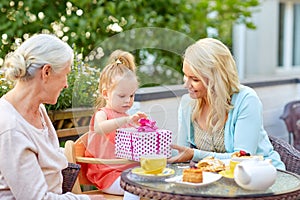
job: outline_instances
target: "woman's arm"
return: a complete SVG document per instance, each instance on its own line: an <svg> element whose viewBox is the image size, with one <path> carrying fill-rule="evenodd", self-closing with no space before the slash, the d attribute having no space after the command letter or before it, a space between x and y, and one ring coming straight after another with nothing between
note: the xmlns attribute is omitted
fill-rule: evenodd
<svg viewBox="0 0 300 200"><path fill-rule="evenodd" d="M43 173L37 158L40 155L37 153L40 149L37 149L23 133L18 132L14 132L14 130L8 130L0 134L0 156L1 160L0 165L0 173L3 178L0 183L3 187L8 187L10 190L14 198L18 200L20 199L24 199L24 197L29 200L43 199L72 200L89 200L90 198L86 195L77 195L70 193L62 194L58 194L48 191L55 190L55 186L62 188L61 187L59 174L57 178L53 179L52 186L49 186L46 182L45 177ZM49 170L48 168L43 170Z"/></svg>
<svg viewBox="0 0 300 200"><path fill-rule="evenodd" d="M190 145L190 141L191 129L190 131L191 123L191 115L192 109L191 100L188 95L184 95L181 100L178 109L178 131L176 137L176 144L182 146L189 147Z"/></svg>
<svg viewBox="0 0 300 200"><path fill-rule="evenodd" d="M239 103L234 110L233 115L233 120L230 124L229 128L229 132L232 136L233 140L226 140L227 143L233 143L233 150L234 152L238 151L243 150L252 154L256 154L258 146L261 135L261 130L265 128L263 128L263 113L262 104L257 95L252 93L247 94Z"/></svg>

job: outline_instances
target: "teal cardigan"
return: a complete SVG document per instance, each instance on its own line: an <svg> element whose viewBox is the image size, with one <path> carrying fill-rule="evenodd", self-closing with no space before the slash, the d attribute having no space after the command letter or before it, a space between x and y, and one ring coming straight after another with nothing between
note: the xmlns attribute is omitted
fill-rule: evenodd
<svg viewBox="0 0 300 200"><path fill-rule="evenodd" d="M211 152L195 149L194 152L193 160L198 161L205 157L210 156L220 159L230 159L233 152L243 150L250 153L252 155L263 155L265 159L271 159L274 166L279 169L285 170L285 165L281 160L279 154L274 149L263 126L263 122L262 103L254 90L246 86L241 85L239 93L236 93L232 96L231 103L234 107L230 111L225 125L224 138L226 153L221 153ZM194 130L191 122L192 108L195 100L190 98L189 93L182 96L178 111L178 134L176 137L177 144L183 146L191 147L195 146L194 139Z"/></svg>

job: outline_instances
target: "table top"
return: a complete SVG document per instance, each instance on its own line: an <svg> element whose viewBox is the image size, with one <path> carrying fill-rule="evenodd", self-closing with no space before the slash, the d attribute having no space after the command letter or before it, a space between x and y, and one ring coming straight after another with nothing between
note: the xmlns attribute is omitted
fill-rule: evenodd
<svg viewBox="0 0 300 200"><path fill-rule="evenodd" d="M300 199L300 176L286 171L278 170L276 181L271 187L264 191L253 191L245 190L238 186L233 179L223 177L217 181L207 185L196 187L184 186L168 182L166 182L164 177L154 178L146 178L132 173L130 168L122 173L121 178L121 187L125 190L145 198L154 199L186 199L184 200L193 199L252 199L277 200L285 198L288 199ZM174 176L182 174L182 170L189 167L189 163L178 163L176 164L170 164L166 167L176 170Z"/></svg>

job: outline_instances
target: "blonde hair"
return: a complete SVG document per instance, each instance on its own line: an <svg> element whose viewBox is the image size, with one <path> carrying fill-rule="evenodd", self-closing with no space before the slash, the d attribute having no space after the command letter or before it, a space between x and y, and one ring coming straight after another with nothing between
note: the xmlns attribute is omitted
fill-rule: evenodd
<svg viewBox="0 0 300 200"><path fill-rule="evenodd" d="M47 34L38 34L33 36L28 39L18 47L15 51L8 54L5 58L3 66L5 69L5 74L7 79L15 81L16 80L20 80L24 81L29 80L33 78L37 70L44 66L46 64L50 64L54 71L59 71L63 69L64 65L68 62L73 62L74 53L72 49L69 45L53 35Z"/></svg>
<svg viewBox="0 0 300 200"><path fill-rule="evenodd" d="M112 52L108 60L108 64L102 71L100 75L99 85L98 89L99 93L99 95L96 101L96 109L106 106L106 102L102 95L102 91L105 89L109 90L113 90L118 83L118 81L122 78L130 78L134 79L138 82L136 74L135 75L136 66L135 62L134 57L131 53L121 50L114 50L116 51Z"/></svg>
<svg viewBox="0 0 300 200"><path fill-rule="evenodd" d="M207 102L210 106L210 110L206 122L208 129L207 131L210 133L222 130L226 121L227 115L232 108L231 101L232 94L239 92L240 83L238 77L236 65L230 50L221 41L211 38L204 38L206 39L201 39L187 48L184 55L184 59L190 66L193 73L204 85L207 89ZM197 115L201 112L203 101L200 97L196 102L195 108L192 115L192 119L195 120Z"/></svg>

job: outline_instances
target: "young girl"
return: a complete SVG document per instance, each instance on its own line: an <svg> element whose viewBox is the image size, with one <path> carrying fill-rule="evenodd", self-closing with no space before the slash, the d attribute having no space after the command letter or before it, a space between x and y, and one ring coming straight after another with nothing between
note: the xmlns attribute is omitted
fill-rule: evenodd
<svg viewBox="0 0 300 200"><path fill-rule="evenodd" d="M100 76L99 91L99 95L96 106L97 110L91 119L88 143L86 154L86 156L107 159L115 159L115 137L117 128L126 127L130 127L138 124L138 120L147 116L143 113L139 112L130 116L126 113L132 106L134 99L134 95L138 87L138 81L135 72L135 64L133 55L127 52L119 50L115 50L111 55L109 59L109 64L103 70ZM88 179L93 183L101 190L106 193L124 195L124 200L126 195L131 196L127 193L124 194L124 190L120 186L120 173L124 170L137 165L138 164L109 165L99 164L91 164L88 166L87 175Z"/></svg>

